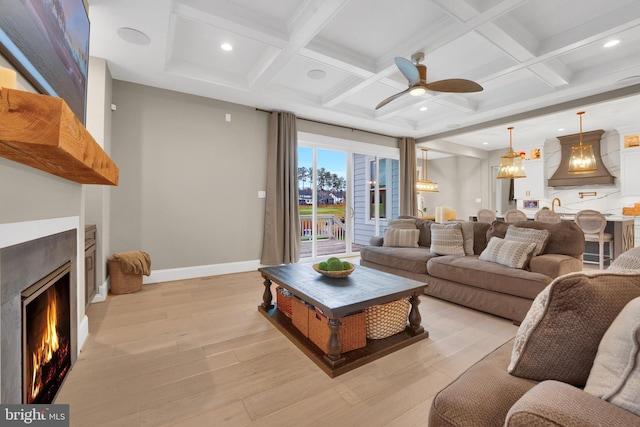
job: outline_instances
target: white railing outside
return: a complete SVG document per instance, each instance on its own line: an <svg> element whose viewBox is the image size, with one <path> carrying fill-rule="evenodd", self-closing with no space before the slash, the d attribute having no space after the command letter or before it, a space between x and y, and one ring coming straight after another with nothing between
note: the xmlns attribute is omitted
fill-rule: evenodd
<svg viewBox="0 0 640 427"><path fill-rule="evenodd" d="M316 224L315 228L316 232L316 239L324 239L345 240L346 231L346 227L344 223L334 215L326 214L316 215ZM311 215L300 215L300 220L301 240L309 240L312 238L313 220Z"/></svg>

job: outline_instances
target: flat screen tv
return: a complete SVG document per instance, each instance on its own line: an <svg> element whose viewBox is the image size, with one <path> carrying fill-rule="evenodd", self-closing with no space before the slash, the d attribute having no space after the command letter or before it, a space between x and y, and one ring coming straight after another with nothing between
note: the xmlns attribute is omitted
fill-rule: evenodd
<svg viewBox="0 0 640 427"><path fill-rule="evenodd" d="M85 125L86 94L89 52L89 19L83 0L0 0L0 50L9 61L42 93L64 99L81 122Z"/></svg>

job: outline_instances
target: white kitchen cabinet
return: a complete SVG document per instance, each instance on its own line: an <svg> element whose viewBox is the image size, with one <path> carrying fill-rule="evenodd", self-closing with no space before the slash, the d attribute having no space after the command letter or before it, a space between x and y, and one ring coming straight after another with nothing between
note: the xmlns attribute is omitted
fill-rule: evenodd
<svg viewBox="0 0 640 427"><path fill-rule="evenodd" d="M526 174L526 178L514 179L514 197L518 200L537 200L545 198L545 188L546 190L544 163L542 159L536 160L526 160L523 162Z"/></svg>
<svg viewBox="0 0 640 427"><path fill-rule="evenodd" d="M620 152L621 174L620 182L621 184L621 196L640 196L640 147L635 147L633 148L622 148Z"/></svg>

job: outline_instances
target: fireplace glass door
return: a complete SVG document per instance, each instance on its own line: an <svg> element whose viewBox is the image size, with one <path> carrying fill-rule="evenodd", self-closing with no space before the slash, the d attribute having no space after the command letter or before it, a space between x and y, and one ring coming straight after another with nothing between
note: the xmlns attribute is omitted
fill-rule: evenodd
<svg viewBox="0 0 640 427"><path fill-rule="evenodd" d="M30 404L51 404L71 366L71 340L70 279L71 263L69 261L25 290L22 294L22 349L23 403Z"/></svg>

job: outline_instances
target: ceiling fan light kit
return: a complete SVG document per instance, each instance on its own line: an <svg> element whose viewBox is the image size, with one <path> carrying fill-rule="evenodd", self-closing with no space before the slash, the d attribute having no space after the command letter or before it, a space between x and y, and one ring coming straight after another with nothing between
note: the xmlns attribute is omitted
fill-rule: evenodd
<svg viewBox="0 0 640 427"><path fill-rule="evenodd" d="M510 148L509 152L501 157L499 170L498 172L497 179L511 179L526 178L522 157L512 149L512 135L513 127L509 127L508 129L510 133Z"/></svg>
<svg viewBox="0 0 640 427"><path fill-rule="evenodd" d="M475 82L464 79L448 79L427 83L427 67L420 63L425 57L424 52L418 52L413 54L410 61L401 57L396 57L394 60L395 64L408 81L408 88L385 99L376 106L376 110L407 93L413 96L419 96L424 94L427 90L439 92L464 93L477 92L483 90L482 86Z"/></svg>
<svg viewBox="0 0 640 427"><path fill-rule="evenodd" d="M582 111L577 113L580 118L580 123L579 144L571 147L571 156L569 162L568 173L573 174L579 174L592 173L597 171L596 158L591 144L582 144L582 115L586 112Z"/></svg>

